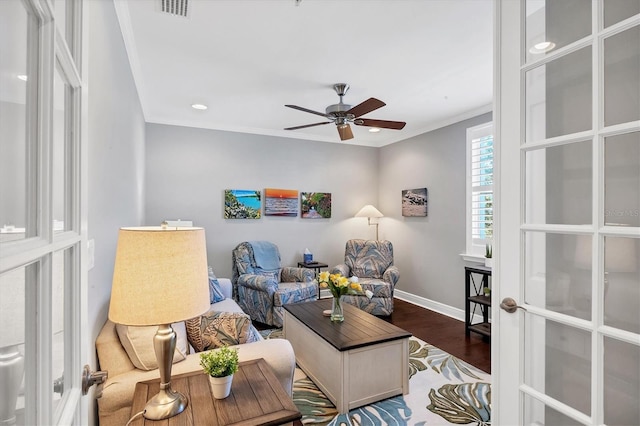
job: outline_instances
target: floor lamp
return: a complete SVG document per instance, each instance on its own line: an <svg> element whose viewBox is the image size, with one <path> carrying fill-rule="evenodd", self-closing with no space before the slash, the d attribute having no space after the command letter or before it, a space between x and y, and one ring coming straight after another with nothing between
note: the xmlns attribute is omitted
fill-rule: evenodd
<svg viewBox="0 0 640 426"><path fill-rule="evenodd" d="M365 205L361 210L356 213L355 217L367 217L369 225L375 225L376 229L376 240L378 240L378 222L371 223L371 218L377 218L384 217L384 215L372 205Z"/></svg>
<svg viewBox="0 0 640 426"><path fill-rule="evenodd" d="M203 228L138 227L120 229L117 248L109 313L109 319L115 323L131 326L144 326L159 325L153 341L160 375L160 391L148 401L142 416L151 420L167 419L181 413L188 405L187 397L171 389L171 371L176 343L176 334L170 324L199 316L209 309L209 291L205 233Z"/></svg>

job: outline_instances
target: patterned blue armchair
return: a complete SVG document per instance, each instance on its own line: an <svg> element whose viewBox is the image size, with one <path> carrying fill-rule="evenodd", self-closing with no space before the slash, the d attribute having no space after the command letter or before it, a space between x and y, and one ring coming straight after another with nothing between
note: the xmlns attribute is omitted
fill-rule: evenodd
<svg viewBox="0 0 640 426"><path fill-rule="evenodd" d="M400 276L398 268L393 265L393 247L390 241L380 241L353 239L346 242L345 255L345 262L334 267L330 272L339 273L346 277L357 276L364 292L368 291L372 294L371 298L365 294L359 295L346 295L342 297L343 301L353 305L373 315L387 316L393 312L393 293Z"/></svg>
<svg viewBox="0 0 640 426"><path fill-rule="evenodd" d="M232 281L234 298L245 313L249 314L252 320L258 321L273 326L282 327L284 314L283 305L293 303L316 300L318 293L318 287L313 269L280 266L280 255L276 245L265 241L241 242L232 252L233 268Z"/></svg>

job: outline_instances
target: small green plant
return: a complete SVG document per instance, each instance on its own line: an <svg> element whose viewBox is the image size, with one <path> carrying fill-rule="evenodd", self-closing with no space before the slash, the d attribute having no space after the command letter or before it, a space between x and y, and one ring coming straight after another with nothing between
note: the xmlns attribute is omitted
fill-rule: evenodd
<svg viewBox="0 0 640 426"><path fill-rule="evenodd" d="M235 373L238 369L239 358L237 348L223 347L202 353L200 353L200 364L208 375L215 377L224 377Z"/></svg>
<svg viewBox="0 0 640 426"><path fill-rule="evenodd" d="M490 244L486 244L485 253L485 258L492 258L492 245Z"/></svg>

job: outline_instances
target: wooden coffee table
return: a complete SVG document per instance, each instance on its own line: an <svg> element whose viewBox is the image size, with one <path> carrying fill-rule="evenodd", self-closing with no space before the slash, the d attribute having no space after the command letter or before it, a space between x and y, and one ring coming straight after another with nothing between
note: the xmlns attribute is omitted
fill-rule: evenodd
<svg viewBox="0 0 640 426"><path fill-rule="evenodd" d="M297 364L334 404L339 412L344 414L352 409L391 397L409 392L409 353L408 344L410 333L346 303L342 303L345 320L341 323L332 323L329 317L323 316L323 311L331 308L332 299L325 299L317 301L285 305L284 330L284 337L291 342L295 352Z"/></svg>
<svg viewBox="0 0 640 426"><path fill-rule="evenodd" d="M154 421L139 417L130 425L167 425L167 424L220 426L225 425L277 425L301 418L301 414L274 374L271 368L263 358L242 362L234 377L230 396L220 400L212 398L208 376L200 371L173 376L171 382L173 389L187 396L189 403L186 409L182 413L167 420ZM136 383L131 416L143 410L147 401L159 391L159 379Z"/></svg>

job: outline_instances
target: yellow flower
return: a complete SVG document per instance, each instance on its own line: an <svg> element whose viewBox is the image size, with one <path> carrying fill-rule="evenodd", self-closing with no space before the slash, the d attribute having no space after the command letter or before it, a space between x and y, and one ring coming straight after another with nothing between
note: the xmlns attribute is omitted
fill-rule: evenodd
<svg viewBox="0 0 640 426"><path fill-rule="evenodd" d="M357 282L353 282L349 285L352 287L350 288L359 292L362 292L362 288L360 284Z"/></svg>
<svg viewBox="0 0 640 426"><path fill-rule="evenodd" d="M321 282L325 282L328 280L330 273L326 271L324 271L319 274L318 279Z"/></svg>

